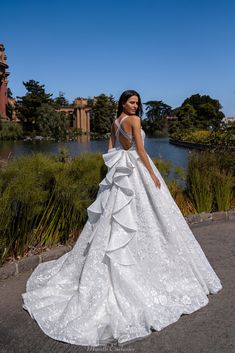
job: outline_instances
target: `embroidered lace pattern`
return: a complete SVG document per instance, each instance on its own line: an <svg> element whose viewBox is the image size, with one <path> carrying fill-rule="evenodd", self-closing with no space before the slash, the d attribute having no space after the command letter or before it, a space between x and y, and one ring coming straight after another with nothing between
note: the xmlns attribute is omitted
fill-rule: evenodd
<svg viewBox="0 0 235 353"><path fill-rule="evenodd" d="M87 209L88 219L73 249L58 259L39 264L33 272L27 282L26 292L22 294L23 306L46 334L54 339L75 344L96 346L110 342L125 343L149 335L152 328L159 331L178 320L182 314L189 314L208 304L208 293L217 293L222 287L220 280L214 271L171 195L161 175L149 156L149 160L161 184L161 189L157 188L135 149L135 144L128 150L124 150L118 141L116 146L103 155L104 161L108 169L106 176L100 183L96 199ZM142 138L144 143L145 133L141 129Z"/></svg>

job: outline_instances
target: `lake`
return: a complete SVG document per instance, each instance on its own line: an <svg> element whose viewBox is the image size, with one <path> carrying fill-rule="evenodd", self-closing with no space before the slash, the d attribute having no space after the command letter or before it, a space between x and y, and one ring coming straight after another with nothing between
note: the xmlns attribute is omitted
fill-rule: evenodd
<svg viewBox="0 0 235 353"><path fill-rule="evenodd" d="M78 141L58 142L49 142L43 141L39 142L17 141L16 142L10 141L0 141L0 159L15 158L24 155L40 152L45 153L50 152L54 154L58 154L61 147L65 147L68 148L70 156L73 157L83 152L99 152L103 153L107 152L108 140L91 140L86 135L78 137ZM145 148L151 159L160 158L165 161L169 161L173 164L181 167L186 168L188 163L188 157L192 149L177 146L170 144L168 137L158 138L153 138L145 137Z"/></svg>

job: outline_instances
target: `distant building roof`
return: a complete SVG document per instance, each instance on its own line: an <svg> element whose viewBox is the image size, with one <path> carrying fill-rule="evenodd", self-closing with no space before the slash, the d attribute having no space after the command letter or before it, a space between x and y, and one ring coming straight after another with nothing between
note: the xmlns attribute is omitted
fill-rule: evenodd
<svg viewBox="0 0 235 353"><path fill-rule="evenodd" d="M228 123L230 122L235 123L235 117L224 117L222 120L223 122Z"/></svg>

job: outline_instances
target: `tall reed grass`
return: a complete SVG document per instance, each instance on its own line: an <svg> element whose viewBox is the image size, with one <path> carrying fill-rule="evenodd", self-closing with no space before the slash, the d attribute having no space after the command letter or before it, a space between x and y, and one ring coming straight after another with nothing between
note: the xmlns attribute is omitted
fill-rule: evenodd
<svg viewBox="0 0 235 353"><path fill-rule="evenodd" d="M186 178L186 173L184 168L174 165L169 161L165 161L160 158L154 159L154 163L158 169L165 181L173 198L180 209L183 215L188 215L196 212L195 208L187 195L181 184ZM170 173L173 178L169 179Z"/></svg>
<svg viewBox="0 0 235 353"><path fill-rule="evenodd" d="M203 212L222 211L226 211L230 209L234 191L234 167L233 162L234 156L225 152L225 154L206 151L192 151L188 164L187 175L187 184L186 191L193 205L198 213Z"/></svg>
<svg viewBox="0 0 235 353"><path fill-rule="evenodd" d="M37 154L21 157L13 161L9 161L5 167L0 168L0 264L12 258L22 256L32 247L50 246L57 243L65 243L75 231L82 229L87 218L86 208L95 200L99 186L99 182L105 177L107 170L100 153L84 153L75 158L71 159L66 151L62 151L58 157L48 154ZM175 167L175 180L169 179L169 175L172 171L172 164L158 159L154 161L165 180L171 193L182 213L186 215L197 212L221 210L229 210L234 203L234 184L235 172L234 155L230 154L225 155L206 152L193 151L190 156L186 176L181 168ZM186 179L186 190L177 183L179 179Z"/></svg>
<svg viewBox="0 0 235 353"><path fill-rule="evenodd" d="M9 162L6 167L0 171L0 263L10 257L22 256L30 245L36 246L40 243L50 245L59 242L65 242L68 238L70 233L74 228L78 229L82 227L85 221L86 215L86 208L95 198L99 183L105 170L101 154L97 153L87 153L75 158L69 163L58 162L53 155L38 154L22 157L14 161Z"/></svg>
<svg viewBox="0 0 235 353"><path fill-rule="evenodd" d="M214 196L215 200L216 208L219 211L227 211L231 208L231 204L233 196L233 187L234 179L231 172L229 172L222 170L219 173L218 170L213 174L214 180L213 179Z"/></svg>
<svg viewBox="0 0 235 353"><path fill-rule="evenodd" d="M95 198L98 190L99 181L104 177L105 169L101 155L97 154L91 154L85 153L74 159L69 163L65 164L63 169L55 177L55 185L41 218L33 236L33 242L50 245L58 242L63 243L68 239L69 235L72 230L83 226L87 218L87 214L86 210Z"/></svg>

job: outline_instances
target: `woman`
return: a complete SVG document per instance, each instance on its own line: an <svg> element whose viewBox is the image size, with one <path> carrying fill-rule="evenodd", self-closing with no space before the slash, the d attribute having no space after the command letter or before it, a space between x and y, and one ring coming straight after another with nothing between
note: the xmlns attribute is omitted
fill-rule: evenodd
<svg viewBox="0 0 235 353"><path fill-rule="evenodd" d="M160 188L160 183L153 170L150 163L146 152L145 151L143 139L141 133L141 124L139 116L143 115L142 114L142 106L140 97L138 93L132 90L123 92L119 100L118 109L117 114L118 118L112 125L108 148L110 149L114 146L116 141L116 137L115 132L121 130L121 135L119 134L118 143L120 139L121 147L128 149L135 145L139 156L148 170L155 184ZM124 121L121 121L125 119L128 118L124 124L124 132L119 123ZM114 126L117 121L119 128Z"/></svg>
<svg viewBox="0 0 235 353"><path fill-rule="evenodd" d="M103 154L104 161L108 169L106 176L100 183L96 199L87 209L88 219L73 249L58 259L39 264L28 279L26 291L23 295L23 306L38 323L41 328L46 334L54 339L74 344L96 346L110 342L125 343L147 336L154 330L159 331L178 320L182 314L189 314L208 304L208 293L216 293L223 288L221 283L171 195L160 173L144 149L145 134L141 127L140 117L142 113L141 99L136 91L124 91L119 100L118 114L112 126L107 153Z"/></svg>

